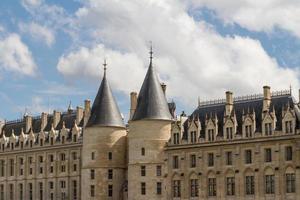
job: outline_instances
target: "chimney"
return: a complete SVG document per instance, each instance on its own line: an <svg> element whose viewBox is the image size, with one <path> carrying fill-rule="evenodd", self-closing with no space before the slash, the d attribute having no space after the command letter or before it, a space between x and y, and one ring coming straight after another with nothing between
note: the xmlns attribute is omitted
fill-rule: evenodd
<svg viewBox="0 0 300 200"><path fill-rule="evenodd" d="M130 116L129 120L131 120L135 112L137 104L137 92L131 92L130 95Z"/></svg>
<svg viewBox="0 0 300 200"><path fill-rule="evenodd" d="M91 110L91 101L88 99L87 98L84 102L84 126L86 125L89 119Z"/></svg>
<svg viewBox="0 0 300 200"><path fill-rule="evenodd" d="M76 112L76 124L78 125L81 121L83 117L83 108L78 106L77 105Z"/></svg>
<svg viewBox="0 0 300 200"><path fill-rule="evenodd" d="M271 101L271 97L270 86L264 86L263 89L263 93L264 97L263 102L263 111L268 111L270 106Z"/></svg>
<svg viewBox="0 0 300 200"><path fill-rule="evenodd" d="M25 118L25 131L27 134L32 127L32 117L28 115L26 115Z"/></svg>
<svg viewBox="0 0 300 200"><path fill-rule="evenodd" d="M233 93L231 91L227 91L226 94L226 100L225 111L225 115L227 116L231 115L231 113L233 109Z"/></svg>
<svg viewBox="0 0 300 200"><path fill-rule="evenodd" d="M166 87L167 87L165 83L161 83L161 86L165 96L166 96Z"/></svg>
<svg viewBox="0 0 300 200"><path fill-rule="evenodd" d="M43 112L42 111L41 118L41 130L42 132L45 128L47 124L48 118L48 114Z"/></svg>
<svg viewBox="0 0 300 200"><path fill-rule="evenodd" d="M53 115L53 127L56 128L56 127L60 121L61 113L58 111L54 110Z"/></svg>

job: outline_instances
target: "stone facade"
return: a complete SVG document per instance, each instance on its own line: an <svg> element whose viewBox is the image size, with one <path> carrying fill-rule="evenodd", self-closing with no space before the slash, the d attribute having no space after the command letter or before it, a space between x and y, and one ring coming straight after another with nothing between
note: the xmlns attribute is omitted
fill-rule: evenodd
<svg viewBox="0 0 300 200"><path fill-rule="evenodd" d="M55 111L51 114L42 113L40 117L33 117L26 115L20 120L0 123L0 200L22 200L45 199L80 200L95 199L119 200L193 199L224 199L265 200L269 199L284 200L300 200L300 110L290 91L272 92L269 86L264 86L262 95L251 95L233 98L233 92L226 92L225 99L201 102L191 115L187 116L183 113L179 116L175 116L175 103L167 103L165 96L166 92L166 85L159 82L152 64L152 55L149 68L140 93L131 92L130 119L125 126L109 86L105 73L92 107L89 100L85 101L84 108L70 109L63 113Z"/></svg>

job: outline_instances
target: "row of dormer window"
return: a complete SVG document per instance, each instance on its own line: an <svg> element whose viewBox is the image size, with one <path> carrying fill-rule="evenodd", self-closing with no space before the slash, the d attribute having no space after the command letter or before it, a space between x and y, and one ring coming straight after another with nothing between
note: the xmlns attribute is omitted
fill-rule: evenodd
<svg viewBox="0 0 300 200"><path fill-rule="evenodd" d="M41 147L45 145L45 138L40 138L39 141L38 139L36 144L33 139L30 139L29 142L24 145L24 141L19 141L19 145L18 147L19 149L23 149L25 147L29 146L31 148L35 146L39 146ZM16 146L15 142L11 142L5 143L2 142L1 146L0 146L2 151L5 151L7 149L13 150L17 147ZM49 145L55 145L56 143L56 141L54 137L50 137L49 140ZM61 136L59 144L65 144L66 142L66 136L62 135L64 136ZM77 134L73 134L72 137L72 142L78 142L78 136Z"/></svg>
<svg viewBox="0 0 300 200"><path fill-rule="evenodd" d="M268 122L263 124L262 131L263 132L265 136L272 136L274 133L274 129L273 124ZM207 132L206 141L211 142L215 141L217 136L216 129L214 128L207 128ZM234 128L231 126L225 128L224 138L228 140L231 140L235 138ZM245 125L243 130L245 139L246 138L250 138L254 137L253 130L253 125ZM294 131L294 127L293 122L289 120L284 122L285 124L285 128L284 133L287 134L292 134ZM197 131L190 131L188 134L188 138L189 143L196 143L200 140L198 140L199 136L198 137ZM175 144L180 144L180 139L181 141L180 135L177 131L176 133L173 133L172 143Z"/></svg>

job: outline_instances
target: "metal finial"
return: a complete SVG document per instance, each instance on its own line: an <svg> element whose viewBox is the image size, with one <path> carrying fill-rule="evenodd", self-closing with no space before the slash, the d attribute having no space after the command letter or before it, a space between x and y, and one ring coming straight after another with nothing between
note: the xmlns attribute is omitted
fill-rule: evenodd
<svg viewBox="0 0 300 200"><path fill-rule="evenodd" d="M152 62L153 56L153 50L152 45L152 41L150 41L150 53L149 51L150 55L150 62Z"/></svg>
<svg viewBox="0 0 300 200"><path fill-rule="evenodd" d="M103 64L104 68L104 72L106 72L107 69L107 65L106 58L104 58L104 63Z"/></svg>

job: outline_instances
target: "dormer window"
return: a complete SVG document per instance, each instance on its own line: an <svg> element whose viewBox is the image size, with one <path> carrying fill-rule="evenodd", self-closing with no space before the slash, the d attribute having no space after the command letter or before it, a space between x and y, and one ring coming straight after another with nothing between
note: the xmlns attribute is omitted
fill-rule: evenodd
<svg viewBox="0 0 300 200"><path fill-rule="evenodd" d="M250 125L246 125L245 128L245 134L246 138L251 138L252 136L252 126Z"/></svg>
<svg viewBox="0 0 300 200"><path fill-rule="evenodd" d="M179 144L179 133L174 133L173 136L173 144Z"/></svg>
<svg viewBox="0 0 300 200"><path fill-rule="evenodd" d="M66 143L65 142L65 136L62 136L62 144Z"/></svg>
<svg viewBox="0 0 300 200"><path fill-rule="evenodd" d="M214 141L215 140L214 133L214 129L208 129L208 141Z"/></svg>
<svg viewBox="0 0 300 200"><path fill-rule="evenodd" d="M11 143L11 150L14 150L14 143Z"/></svg>
<svg viewBox="0 0 300 200"><path fill-rule="evenodd" d="M272 123L265 123L265 128L264 126L265 130L265 135L267 136L272 135L272 131L273 133L272 128Z"/></svg>
<svg viewBox="0 0 300 200"><path fill-rule="evenodd" d="M23 149L24 143L22 140L20 144L21 149Z"/></svg>
<svg viewBox="0 0 300 200"><path fill-rule="evenodd" d="M196 143L197 141L197 136L196 131L191 131L190 134L190 139L191 143Z"/></svg>
<svg viewBox="0 0 300 200"><path fill-rule="evenodd" d="M226 130L226 139L230 139L229 140L233 139L233 128L231 127L227 127Z"/></svg>
<svg viewBox="0 0 300 200"><path fill-rule="evenodd" d="M41 137L40 142L40 146L43 146L43 139Z"/></svg>
<svg viewBox="0 0 300 200"><path fill-rule="evenodd" d="M52 136L50 139L50 144L53 145L54 143L54 138Z"/></svg>
<svg viewBox="0 0 300 200"><path fill-rule="evenodd" d="M33 141L31 140L30 140L30 145L31 149L33 145Z"/></svg>
<svg viewBox="0 0 300 200"><path fill-rule="evenodd" d="M286 134L293 133L293 130L292 121L285 121L285 130L286 128L285 132L288 133Z"/></svg>
<svg viewBox="0 0 300 200"><path fill-rule="evenodd" d="M77 142L77 135L75 133L73 136L73 142Z"/></svg>

